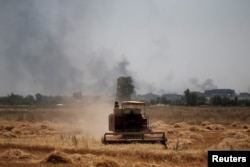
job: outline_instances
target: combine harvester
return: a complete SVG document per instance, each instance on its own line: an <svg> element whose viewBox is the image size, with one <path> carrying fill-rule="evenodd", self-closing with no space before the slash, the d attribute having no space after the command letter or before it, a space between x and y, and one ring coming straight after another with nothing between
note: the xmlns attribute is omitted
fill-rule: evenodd
<svg viewBox="0 0 250 167"><path fill-rule="evenodd" d="M167 139L165 136L165 132L152 132L150 128L148 126L149 118L148 120L148 115L145 114L146 103L145 102L137 101L126 101L122 102L122 108L119 108L119 105L117 101L116 101L114 106L113 113L109 115L109 131L113 131L111 132L106 132L102 138L102 142L105 144L124 143L131 143L135 142L140 143L160 143L164 145L166 149L167 147L166 143Z"/></svg>

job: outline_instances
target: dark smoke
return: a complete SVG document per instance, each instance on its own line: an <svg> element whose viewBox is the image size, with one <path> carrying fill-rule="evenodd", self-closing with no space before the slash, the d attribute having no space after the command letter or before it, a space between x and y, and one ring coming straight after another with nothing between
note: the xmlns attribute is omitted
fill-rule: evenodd
<svg viewBox="0 0 250 167"><path fill-rule="evenodd" d="M115 89L115 82L117 77L121 75L129 75L130 72L126 69L129 63L125 58L121 60L116 60L112 51L104 49L95 53L84 50L89 46L83 46L83 49L79 51L81 55L81 67L75 65L76 62L67 51L68 43L75 45L75 41L66 40L67 36L75 29L71 26L77 26L77 23L72 16L79 16L76 20L80 18L83 20L92 16L85 16L83 9L87 9L89 2L85 2L75 1L74 6L66 1L45 1L47 2L28 0L0 1L0 76L1 80L0 91L0 96L8 94L12 92L20 94L29 94L42 93L50 95L61 94L71 94L76 91L83 91L83 93L92 93L96 94L103 93L114 93ZM89 39L83 39L83 45L89 43ZM87 34L88 27L81 33ZM81 11L79 6L82 6ZM79 14L84 15L80 17Z"/></svg>
<svg viewBox="0 0 250 167"><path fill-rule="evenodd" d="M12 92L25 93L33 93L41 91L50 94L62 94L70 91L74 91L74 88L81 86L81 81L83 76L82 72L75 68L67 57L63 54L63 48L64 32L66 31L66 27L64 24L64 19L57 18L58 26L53 27L57 30L55 31L50 27L49 20L40 13L36 2L32 1L1 1L0 8L0 33L1 31L0 38L1 45L0 47L2 60L1 65L5 63L5 68L0 74L1 80L4 80L5 86L9 91L5 92L6 93ZM30 90L23 90L23 87L27 87L30 86Z"/></svg>
<svg viewBox="0 0 250 167"><path fill-rule="evenodd" d="M84 92L92 93L97 94L115 94L116 88L116 79L120 76L126 76L131 75L131 73L127 68L130 64L125 58L121 60L116 60L114 55L112 51L106 50L101 50L100 52L93 54L89 58L89 60L87 64L84 68L85 70L84 85ZM91 90L91 92L88 91Z"/></svg>
<svg viewBox="0 0 250 167"><path fill-rule="evenodd" d="M201 91L213 89L219 88L214 84L214 81L213 80L209 78L204 81L203 83L199 83L198 79L194 78L191 78L190 81L191 84L196 88Z"/></svg>

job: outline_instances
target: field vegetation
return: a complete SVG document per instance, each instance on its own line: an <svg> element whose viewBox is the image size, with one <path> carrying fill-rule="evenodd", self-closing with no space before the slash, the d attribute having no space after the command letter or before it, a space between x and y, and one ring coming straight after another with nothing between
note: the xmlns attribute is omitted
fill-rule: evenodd
<svg viewBox="0 0 250 167"><path fill-rule="evenodd" d="M108 131L108 114L112 112L112 104L105 102L94 102L96 103L85 104L80 107L64 106L55 107L9 106L0 107L0 166L35 167L41 166L56 167L71 166L94 167L142 167L189 166L196 167L207 166L207 150L250 150L250 108L246 107L213 107L209 106L195 107L171 106L150 106L146 111L150 118L149 124L153 131L164 131L167 137L168 149L166 149L160 144L140 144L136 143L132 144L102 145L101 138L104 133Z"/></svg>

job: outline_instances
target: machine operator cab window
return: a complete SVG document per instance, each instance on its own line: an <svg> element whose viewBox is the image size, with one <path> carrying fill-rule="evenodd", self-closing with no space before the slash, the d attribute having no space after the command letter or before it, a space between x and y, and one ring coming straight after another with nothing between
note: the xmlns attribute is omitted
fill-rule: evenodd
<svg viewBox="0 0 250 167"><path fill-rule="evenodd" d="M145 110L146 104L145 102L135 101L124 101L122 104L122 109L125 115L126 114L145 114Z"/></svg>
<svg viewBox="0 0 250 167"><path fill-rule="evenodd" d="M122 110L121 108L123 119L123 127L124 131L139 131L137 130L144 128L146 125L147 127L147 120L145 114L145 110L146 104L145 102L135 101L124 101L122 104Z"/></svg>
<svg viewBox="0 0 250 167"><path fill-rule="evenodd" d="M146 104L145 102L137 101L123 101L121 104L121 109L118 102L116 101L114 105L114 114L117 115L127 115L129 114L142 115L144 118L145 114Z"/></svg>

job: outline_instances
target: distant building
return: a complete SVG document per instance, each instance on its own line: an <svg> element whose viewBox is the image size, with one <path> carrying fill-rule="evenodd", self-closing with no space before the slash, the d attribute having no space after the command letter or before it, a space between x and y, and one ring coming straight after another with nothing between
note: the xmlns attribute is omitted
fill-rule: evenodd
<svg viewBox="0 0 250 167"><path fill-rule="evenodd" d="M158 95L151 93L146 93L148 94L140 95L136 95L132 97L132 99L137 100L147 101L150 102L151 100L155 100L158 98L156 97L160 97Z"/></svg>
<svg viewBox="0 0 250 167"><path fill-rule="evenodd" d="M209 98L215 96L227 97L231 98L236 96L235 90L231 89L213 89L211 90L205 90L204 95L205 97Z"/></svg>
<svg viewBox="0 0 250 167"><path fill-rule="evenodd" d="M149 102L153 100L153 101L157 101L158 98L163 97L167 99L165 100L172 101L176 101L181 100L182 96L183 97L182 95L174 94L164 94L160 96L160 95L155 94L151 93L146 93L148 94L140 95L134 95L132 98L132 99L137 100L147 101Z"/></svg>
<svg viewBox="0 0 250 167"><path fill-rule="evenodd" d="M250 93L242 92L244 93L240 93L238 96L238 99L241 100L249 100L250 98Z"/></svg>
<svg viewBox="0 0 250 167"><path fill-rule="evenodd" d="M162 97L164 97L168 100L170 101L174 101L181 100L181 99L183 96L182 95L174 94L163 94Z"/></svg>

